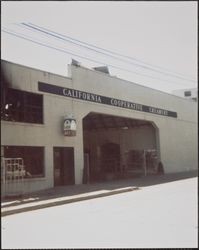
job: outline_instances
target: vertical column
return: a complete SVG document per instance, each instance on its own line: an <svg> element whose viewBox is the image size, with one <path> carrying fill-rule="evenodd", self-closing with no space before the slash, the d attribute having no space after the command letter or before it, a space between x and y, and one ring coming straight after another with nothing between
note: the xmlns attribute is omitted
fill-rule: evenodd
<svg viewBox="0 0 199 250"><path fill-rule="evenodd" d="M83 174L84 160L83 143L83 131L82 122L82 118L80 118L76 120L77 122L77 132L75 138L74 158L75 172L75 184L82 184L83 180Z"/></svg>
<svg viewBox="0 0 199 250"><path fill-rule="evenodd" d="M48 146L46 145L44 149L44 175L46 180L44 185L45 185L45 188L49 188L54 186L54 163L53 150L53 146Z"/></svg>

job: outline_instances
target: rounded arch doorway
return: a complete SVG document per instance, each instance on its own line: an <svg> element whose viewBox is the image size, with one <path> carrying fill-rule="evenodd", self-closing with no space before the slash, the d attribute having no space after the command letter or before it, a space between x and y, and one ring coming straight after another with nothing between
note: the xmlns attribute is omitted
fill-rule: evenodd
<svg viewBox="0 0 199 250"><path fill-rule="evenodd" d="M99 113L92 112L83 118L83 132L84 154L84 169L85 183L122 178L129 178L142 175L149 175L157 172L156 166L157 161L160 161L159 134L158 128L154 125L152 121L129 118Z"/></svg>

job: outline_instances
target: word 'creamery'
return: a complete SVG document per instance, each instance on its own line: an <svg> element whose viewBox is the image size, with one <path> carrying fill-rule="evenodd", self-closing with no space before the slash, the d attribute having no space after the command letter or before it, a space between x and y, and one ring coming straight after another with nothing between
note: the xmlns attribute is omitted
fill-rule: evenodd
<svg viewBox="0 0 199 250"><path fill-rule="evenodd" d="M90 93L83 91L67 88L65 88L41 82L38 82L38 87L39 91L68 97L96 103L109 105L123 108L135 110L143 112L147 112L155 114L164 116L177 117L177 113L172 111L162 109L148 106L131 102L117 99L109 97L99 95L92 93Z"/></svg>

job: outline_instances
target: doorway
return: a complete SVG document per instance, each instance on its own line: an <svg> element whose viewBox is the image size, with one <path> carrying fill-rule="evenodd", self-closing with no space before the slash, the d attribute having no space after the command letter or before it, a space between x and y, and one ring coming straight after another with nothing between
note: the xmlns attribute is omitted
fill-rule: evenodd
<svg viewBox="0 0 199 250"><path fill-rule="evenodd" d="M53 148L54 162L54 186L71 185L75 184L74 171L74 148L70 147L55 147Z"/></svg>
<svg viewBox="0 0 199 250"><path fill-rule="evenodd" d="M83 118L83 129L84 151L89 152L89 181L92 182L123 178L129 178L137 176L156 174L157 168L157 164L160 160L159 133L158 129L152 121L135 119L133 118L123 117L91 112ZM143 153L145 152L146 161L145 163Z"/></svg>
<svg viewBox="0 0 199 250"><path fill-rule="evenodd" d="M115 143L105 143L100 147L101 151L101 168L104 173L115 173L119 170L120 166L120 145Z"/></svg>

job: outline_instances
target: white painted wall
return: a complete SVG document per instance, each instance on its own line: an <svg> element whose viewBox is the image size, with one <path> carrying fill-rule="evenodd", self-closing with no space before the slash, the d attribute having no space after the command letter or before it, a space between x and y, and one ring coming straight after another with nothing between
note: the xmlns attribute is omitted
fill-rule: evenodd
<svg viewBox="0 0 199 250"><path fill-rule="evenodd" d="M165 168L165 173L197 169L197 107L196 103L155 90L148 88L95 71L80 67L70 66L71 77L64 77L3 61L2 64L5 73L13 88L43 94L44 98L44 124L39 125L14 122L1 121L1 125L2 145L18 145L41 146L45 146L45 177L38 180L34 179L26 181L26 190L30 191L53 187L53 146L75 147L75 183L78 184L82 183L83 165L83 141L82 120L89 112L95 112L150 121L155 123L159 130L160 156ZM38 91L38 81L56 85L58 86L72 88L97 94L142 104L178 112L178 118L166 117L148 113L100 104L83 101L41 92ZM63 118L67 113L72 113L77 120L77 137L65 137L62 130ZM128 144L128 138L126 138L124 143Z"/></svg>
<svg viewBox="0 0 199 250"><path fill-rule="evenodd" d="M196 98L197 100L198 96L198 89L196 88L187 88L185 89L181 89L173 90L172 93L174 95L188 99ZM185 96L185 91L189 91L191 92L191 96Z"/></svg>
<svg viewBox="0 0 199 250"><path fill-rule="evenodd" d="M74 84L74 88L77 89L106 96L142 104L177 112L178 116L177 118L168 117L121 108L103 105L91 104L81 105L82 113L84 109L96 112L144 120L151 121L157 126L159 133L159 139L158 141L160 149L160 157L164 165L165 171L166 173L186 171L189 170L197 169L197 154L198 150L197 137L197 103L169 94L160 91L145 87L98 72L80 67L71 66L72 80Z"/></svg>

